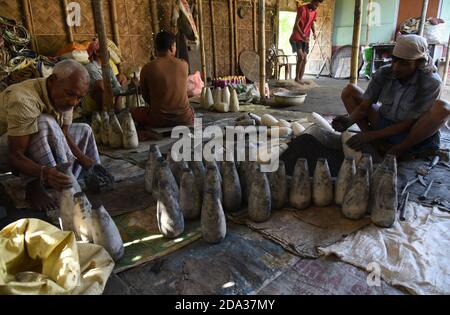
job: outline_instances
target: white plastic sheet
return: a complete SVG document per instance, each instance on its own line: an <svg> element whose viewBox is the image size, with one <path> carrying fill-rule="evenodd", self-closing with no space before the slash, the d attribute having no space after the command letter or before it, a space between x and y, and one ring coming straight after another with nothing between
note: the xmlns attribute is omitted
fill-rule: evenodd
<svg viewBox="0 0 450 315"><path fill-rule="evenodd" d="M382 229L372 225L348 237L340 242L325 248L320 248L320 251L327 255L335 254L346 262L366 270L374 263L380 265L381 277L389 284L406 288L412 294L450 294L450 240L447 235L450 230L450 213L441 211L436 208L427 208L415 203L409 203L407 207L407 221L403 222L397 221L391 229Z"/></svg>

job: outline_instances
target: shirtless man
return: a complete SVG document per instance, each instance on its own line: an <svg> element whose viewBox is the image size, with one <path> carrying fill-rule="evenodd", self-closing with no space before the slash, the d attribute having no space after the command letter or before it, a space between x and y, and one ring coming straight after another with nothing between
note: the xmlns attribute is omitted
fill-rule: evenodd
<svg viewBox="0 0 450 315"><path fill-rule="evenodd" d="M157 53L157 59L144 66L140 75L140 85L145 102L150 105L149 108L135 108L131 110L133 118L140 126L157 127L172 127L180 125L191 125L194 121L194 111L189 102L187 92L187 88L189 68L186 62L176 58L176 39L174 35L168 32L162 31L157 35L155 40Z"/></svg>

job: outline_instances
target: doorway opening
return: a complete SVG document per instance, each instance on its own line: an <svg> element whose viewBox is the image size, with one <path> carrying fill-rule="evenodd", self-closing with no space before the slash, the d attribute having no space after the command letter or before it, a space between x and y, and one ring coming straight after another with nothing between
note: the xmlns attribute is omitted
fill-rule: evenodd
<svg viewBox="0 0 450 315"><path fill-rule="evenodd" d="M297 12L284 11L280 11L279 24L279 33L278 44L279 54L285 55L287 56L286 61L289 64L287 65L290 69L290 73L288 79L292 79L292 77L295 77L296 69L296 65L297 59L296 54L292 51L292 47L289 41L296 19ZM278 77L283 80L286 76L286 67L282 67ZM281 62L282 58L279 58L279 62Z"/></svg>

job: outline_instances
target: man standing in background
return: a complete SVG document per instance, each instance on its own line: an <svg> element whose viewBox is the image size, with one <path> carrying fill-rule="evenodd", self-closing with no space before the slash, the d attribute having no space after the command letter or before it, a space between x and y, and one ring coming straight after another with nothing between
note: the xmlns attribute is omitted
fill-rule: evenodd
<svg viewBox="0 0 450 315"><path fill-rule="evenodd" d="M319 6L324 0L314 0L309 3L301 6L298 8L296 20L290 40L291 46L292 44L293 53L297 53L297 59L296 76L295 81L300 84L303 84L302 81L305 71L307 60L307 56L309 53L309 44L311 32L312 31L314 39L317 40L317 36L315 28L315 23L317 16L317 10Z"/></svg>

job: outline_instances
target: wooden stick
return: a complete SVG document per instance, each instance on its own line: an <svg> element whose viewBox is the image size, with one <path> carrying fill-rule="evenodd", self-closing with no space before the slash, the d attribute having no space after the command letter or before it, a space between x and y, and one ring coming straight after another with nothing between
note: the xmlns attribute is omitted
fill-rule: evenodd
<svg viewBox="0 0 450 315"><path fill-rule="evenodd" d="M238 16L237 11L238 9L237 0L234 0L234 27L235 49L236 53L235 57L236 59L235 63L237 66L238 68L239 62L239 56L240 52L239 47L239 41L238 22ZM234 75L234 73L231 74Z"/></svg>
<svg viewBox="0 0 450 315"><path fill-rule="evenodd" d="M22 4L23 12L25 19L25 26L30 33L31 37L31 44L32 50L37 51L38 51L37 46L36 40L34 34L34 29L32 21L32 17L31 13L30 4L29 0L22 0Z"/></svg>
<svg viewBox="0 0 450 315"><path fill-rule="evenodd" d="M210 6L211 27L211 36L212 44L213 64L213 73L214 77L217 77L217 60L216 41L216 29L215 25L214 6L214 2L213 0L209 0Z"/></svg>
<svg viewBox="0 0 450 315"><path fill-rule="evenodd" d="M422 36L423 36L424 32L424 29L427 17L427 13L429 2L429 0L423 0L423 4L422 9L421 18L419 26L419 35Z"/></svg>
<svg viewBox="0 0 450 315"><path fill-rule="evenodd" d="M275 25L275 32L276 38L275 47L278 48L279 40L279 35L280 31L279 27L280 11L280 0L277 0L276 4L276 8Z"/></svg>
<svg viewBox="0 0 450 315"><path fill-rule="evenodd" d="M111 20L113 31L113 39L117 47L120 49L121 44L120 43L120 32L118 24L117 5L117 1L115 0L110 0L110 4ZM117 65L119 72L122 72L122 66L123 65L119 64Z"/></svg>
<svg viewBox="0 0 450 315"><path fill-rule="evenodd" d="M67 37L69 43L73 43L74 41L74 36L73 32L72 27L73 26L69 25L67 20L69 15L68 9L68 5L67 0L63 0L62 2L64 15L65 18L64 23L66 27Z"/></svg>
<svg viewBox="0 0 450 315"><path fill-rule="evenodd" d="M355 0L354 24L353 35L352 51L351 68L351 73L350 84L357 84L358 80L359 60L360 47L361 25L361 11L363 0Z"/></svg>
<svg viewBox="0 0 450 315"><path fill-rule="evenodd" d="M159 24L158 9L157 5L156 0L151 0L151 7L152 25L153 30L155 37L159 32L160 28Z"/></svg>
<svg viewBox="0 0 450 315"><path fill-rule="evenodd" d="M368 0L367 13L367 20L365 44L367 47L369 44L370 30L371 26L372 8L372 0Z"/></svg>
<svg viewBox="0 0 450 315"><path fill-rule="evenodd" d="M254 43L254 51L257 52L258 50L258 26L257 22L258 18L257 9L257 1L259 0L254 0L253 3L253 25L254 37L253 35Z"/></svg>
<svg viewBox="0 0 450 315"><path fill-rule="evenodd" d="M443 80L443 86L445 87L447 83L448 77L449 68L450 60L450 37L449 35L449 39L447 47L447 52L445 65L444 69Z"/></svg>
<svg viewBox="0 0 450 315"><path fill-rule="evenodd" d="M261 100L265 101L265 92L266 70L266 57L265 26L265 19L266 21L265 15L266 11L265 8L265 0L259 0L259 44L260 66L260 88Z"/></svg>
<svg viewBox="0 0 450 315"><path fill-rule="evenodd" d="M113 108L113 94L111 85L110 72L109 59L110 59L107 42L107 34L106 34L103 4L103 0L97 0L93 2L94 14L94 18L97 32L99 37L98 39L100 44L100 55L102 62L102 73L104 89L104 99L103 110L108 111Z"/></svg>
<svg viewBox="0 0 450 315"><path fill-rule="evenodd" d="M229 12L230 30L230 34L231 54L231 64L230 75L233 75L235 70L235 46L234 31L234 27L233 8L233 0L228 0L229 8Z"/></svg>
<svg viewBox="0 0 450 315"><path fill-rule="evenodd" d="M205 43L204 38L203 17L203 0L197 0L197 6L199 21L199 29L200 43L201 63L201 73L203 82L206 82L207 78L206 65L206 60Z"/></svg>

